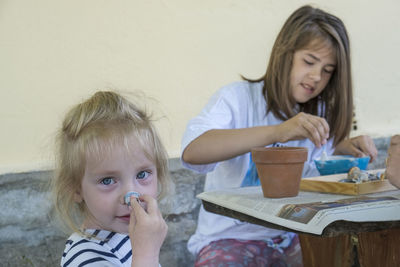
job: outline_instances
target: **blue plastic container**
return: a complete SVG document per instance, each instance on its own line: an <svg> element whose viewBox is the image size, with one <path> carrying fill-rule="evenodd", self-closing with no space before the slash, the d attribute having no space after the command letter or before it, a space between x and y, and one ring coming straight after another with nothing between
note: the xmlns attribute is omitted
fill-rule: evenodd
<svg viewBox="0 0 400 267"><path fill-rule="evenodd" d="M351 156L344 156L329 156L327 160L314 160L318 170L321 175L327 175L341 173L346 173L353 167L357 167L362 170L366 170L370 159L370 157L366 157L358 158Z"/></svg>

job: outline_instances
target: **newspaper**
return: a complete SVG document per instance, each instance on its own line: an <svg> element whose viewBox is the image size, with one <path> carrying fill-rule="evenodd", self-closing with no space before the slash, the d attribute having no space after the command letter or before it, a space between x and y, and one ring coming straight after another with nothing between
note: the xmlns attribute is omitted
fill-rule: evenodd
<svg viewBox="0 0 400 267"><path fill-rule="evenodd" d="M393 221L400 220L400 190L390 191L372 194L357 196L353 196L300 191L298 196L287 198L264 198L260 186L247 187L204 192L196 196L202 200L275 224L298 231L320 235L326 226L335 221L342 220L354 222L381 221Z"/></svg>

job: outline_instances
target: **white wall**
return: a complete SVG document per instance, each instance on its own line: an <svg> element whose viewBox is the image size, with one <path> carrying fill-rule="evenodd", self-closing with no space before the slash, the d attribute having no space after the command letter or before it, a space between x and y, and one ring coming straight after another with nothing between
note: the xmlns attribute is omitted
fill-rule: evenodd
<svg viewBox="0 0 400 267"><path fill-rule="evenodd" d="M97 89L141 90L160 102L152 108L169 119L162 119L157 124L171 158L179 156L180 140L188 120L197 114L214 91L223 85L239 79L239 73L251 78L257 78L265 72L268 57L274 40L284 21L296 9L309 1L253 0L205 0L201 1L179 0L148 0L116 1L94 0L0 0L0 173L35 170L51 166L51 153L54 132L59 125L64 113L70 106L87 97ZM399 65L400 29L400 2L395 0L369 1L336 0L319 0L312 3L341 17L347 26L351 38L357 121L359 129L355 134L364 133L377 137L400 133L400 113L398 108L400 77Z"/></svg>

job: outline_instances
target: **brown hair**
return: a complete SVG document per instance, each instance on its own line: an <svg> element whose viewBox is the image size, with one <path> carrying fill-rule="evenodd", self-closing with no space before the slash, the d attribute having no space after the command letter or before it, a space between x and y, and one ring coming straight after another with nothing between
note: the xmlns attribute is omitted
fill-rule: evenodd
<svg viewBox="0 0 400 267"><path fill-rule="evenodd" d="M262 78L255 80L245 79L251 82L255 82L264 81L264 87L263 92L266 98L268 108L267 112L272 111L274 115L283 120L289 119L297 114L293 108L296 103L290 93L290 74L292 67L294 53L299 50L306 48L317 40L317 45L323 45L327 43L332 47L336 55L337 66L326 87L319 96L304 103L299 103L299 111L321 116L325 118L330 126L330 136L334 136L334 144L337 144L349 135L351 129L353 106L353 99L350 54L350 47L348 35L345 27L343 23L339 18L320 9L306 5L298 9L288 18L280 31L272 49L269 62L266 73Z"/></svg>
<svg viewBox="0 0 400 267"><path fill-rule="evenodd" d="M161 142L156 130L147 114L125 98L115 92L107 91L99 91L90 98L72 108L65 116L57 137L56 169L55 176L52 182L52 191L56 210L63 223L72 231L83 233L80 227L83 218L89 215L83 202L79 203L75 202L74 196L80 189L85 169L87 157L95 156L100 157L118 145L123 145L129 152L131 139L138 141L146 155L157 167L159 195L158 199L165 197L171 185L167 164L167 154Z"/></svg>

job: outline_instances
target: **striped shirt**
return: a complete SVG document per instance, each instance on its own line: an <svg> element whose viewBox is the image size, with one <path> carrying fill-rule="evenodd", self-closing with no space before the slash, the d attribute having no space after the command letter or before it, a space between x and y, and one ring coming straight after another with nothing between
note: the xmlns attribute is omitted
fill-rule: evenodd
<svg viewBox="0 0 400 267"><path fill-rule="evenodd" d="M131 243L128 235L102 230L95 230L91 229L86 231L90 237L83 236L77 233L74 233L68 238L61 261L61 266L65 267L92 266L131 266L132 258L132 254Z"/></svg>

